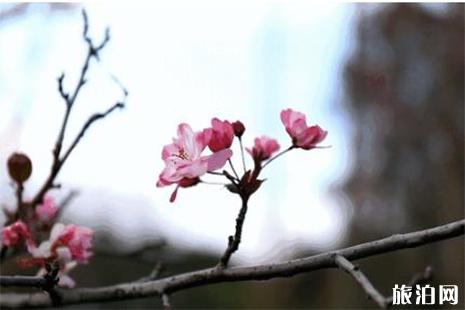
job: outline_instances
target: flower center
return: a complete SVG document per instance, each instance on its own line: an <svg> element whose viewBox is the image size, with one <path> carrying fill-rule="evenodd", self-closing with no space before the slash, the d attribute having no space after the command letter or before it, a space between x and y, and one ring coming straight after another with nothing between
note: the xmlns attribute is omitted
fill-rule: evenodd
<svg viewBox="0 0 465 310"><path fill-rule="evenodd" d="M183 148L180 148L179 152L177 153L179 154L175 154L173 155L179 158L184 160L188 160L189 158L188 154L187 154Z"/></svg>

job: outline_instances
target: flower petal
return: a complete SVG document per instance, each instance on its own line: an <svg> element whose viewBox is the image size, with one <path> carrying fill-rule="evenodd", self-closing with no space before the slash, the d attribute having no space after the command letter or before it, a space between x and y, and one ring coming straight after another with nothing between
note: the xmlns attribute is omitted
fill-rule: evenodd
<svg viewBox="0 0 465 310"><path fill-rule="evenodd" d="M229 149L225 149L211 155L203 157L203 158L207 163L207 171L213 171L222 168L225 164L228 159L232 156L233 152Z"/></svg>

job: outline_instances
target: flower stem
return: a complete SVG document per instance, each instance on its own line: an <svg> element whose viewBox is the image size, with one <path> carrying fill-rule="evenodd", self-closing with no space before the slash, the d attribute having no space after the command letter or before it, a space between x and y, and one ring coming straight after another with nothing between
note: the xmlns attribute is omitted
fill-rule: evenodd
<svg viewBox="0 0 465 310"><path fill-rule="evenodd" d="M224 176L224 174L219 172L209 171L206 173L214 175Z"/></svg>
<svg viewBox="0 0 465 310"><path fill-rule="evenodd" d="M201 183L209 185L220 185L224 186L228 185L226 183L218 182L212 182L208 181L200 180Z"/></svg>
<svg viewBox="0 0 465 310"><path fill-rule="evenodd" d="M244 148L243 146L242 139L240 136L239 139L241 154L242 162L244 173L245 174L247 170L246 168L244 152Z"/></svg>
<svg viewBox="0 0 465 310"><path fill-rule="evenodd" d="M262 167L262 169L264 168L270 163L279 157L283 155L296 147L292 146L290 146L290 147L284 150L273 157L266 162Z"/></svg>
<svg viewBox="0 0 465 310"><path fill-rule="evenodd" d="M240 179L232 163L231 159L228 159L229 164L237 180L241 180Z"/></svg>

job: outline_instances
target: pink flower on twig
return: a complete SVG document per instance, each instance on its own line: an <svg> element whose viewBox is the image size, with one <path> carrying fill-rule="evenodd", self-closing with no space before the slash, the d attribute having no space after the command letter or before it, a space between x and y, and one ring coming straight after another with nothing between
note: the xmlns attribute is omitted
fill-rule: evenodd
<svg viewBox="0 0 465 310"><path fill-rule="evenodd" d="M311 126L307 126L306 121L306 116L302 113L295 111L291 109L287 109L282 111L280 116L281 120L292 139L293 146L301 148L307 150L317 147L316 145L325 139L328 131L325 131L317 125Z"/></svg>
<svg viewBox="0 0 465 310"><path fill-rule="evenodd" d="M254 139L254 145L252 149L246 148L247 152L257 161L262 161L270 158L272 154L279 150L280 147L276 140L268 137L266 136L262 136Z"/></svg>
<svg viewBox="0 0 465 310"><path fill-rule="evenodd" d="M233 141L234 137L234 131L233 127L231 123L227 121L222 121L217 118L213 118L211 121L212 127L205 130L209 131L210 139L208 146L212 152L217 152L226 149L230 147Z"/></svg>
<svg viewBox="0 0 465 310"><path fill-rule="evenodd" d="M55 201L52 197L48 196L44 196L43 203L36 208L36 214L39 220L45 222L49 222L54 219L57 213L58 209L56 206Z"/></svg>
<svg viewBox="0 0 465 310"><path fill-rule="evenodd" d="M66 226L60 223L56 223L53 227L51 231L49 240L42 242L39 247L36 248L29 252L35 257L47 259L60 258L69 261L73 260L83 264L87 263L93 253L91 252L93 231L86 227L82 227L71 224Z"/></svg>
<svg viewBox="0 0 465 310"><path fill-rule="evenodd" d="M25 242L29 250L36 246L32 238L29 230L26 224L23 221L19 220L14 223L10 225L3 228L2 233L2 242L5 246L10 247L19 246Z"/></svg>
<svg viewBox="0 0 465 310"><path fill-rule="evenodd" d="M162 152L162 158L165 162L165 167L159 177L157 184L158 188L174 184L178 184L170 199L171 203L175 200L177 191L179 187L185 187L192 186L198 183L199 177L209 171L213 171L222 168L226 162L232 155L231 149L224 149L207 156L201 156L202 153L210 141L212 134L212 130L206 130L194 133L189 125L183 123L178 126L177 135L179 137L173 139L173 143L165 146Z"/></svg>

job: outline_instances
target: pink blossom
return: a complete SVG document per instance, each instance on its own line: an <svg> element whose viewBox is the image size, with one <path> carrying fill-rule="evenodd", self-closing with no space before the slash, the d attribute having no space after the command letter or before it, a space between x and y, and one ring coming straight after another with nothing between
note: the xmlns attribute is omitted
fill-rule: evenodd
<svg viewBox="0 0 465 310"><path fill-rule="evenodd" d="M280 147L276 140L268 137L266 136L262 136L254 139L254 145L252 149L246 148L247 152L254 158L254 160L262 161L267 159L270 158L273 153L279 150Z"/></svg>
<svg viewBox="0 0 465 310"><path fill-rule="evenodd" d="M19 220L14 223L10 225L3 228L2 233L2 241L5 246L9 247L18 246L22 244L22 242L26 242L27 248L31 248L35 246L27 225L23 221Z"/></svg>
<svg viewBox="0 0 465 310"><path fill-rule="evenodd" d="M49 222L54 219L56 215L58 210L55 204L55 202L53 198L49 196L45 196L43 200L43 203L36 208L36 214L39 220L45 222Z"/></svg>
<svg viewBox="0 0 465 310"><path fill-rule="evenodd" d="M21 268L27 268L36 266L40 268L38 275L44 275L46 272L44 268L47 262L56 261L59 265L59 270L58 274L59 280L58 285L61 286L71 288L75 286L75 282L67 273L79 263L86 264L93 253L91 252L93 231L91 229L74 225L65 225L60 223L56 223L51 230L49 240L43 241L39 247L33 246L27 248L32 256L18 259L16 264Z"/></svg>
<svg viewBox="0 0 465 310"><path fill-rule="evenodd" d="M307 126L306 121L306 116L302 113L295 111L291 109L287 109L282 111L280 116L281 120L285 127L287 132L291 136L293 145L300 148L308 150L317 147L315 146L326 138L327 132L322 129L317 125L311 126Z"/></svg>
<svg viewBox="0 0 465 310"><path fill-rule="evenodd" d="M66 247L69 249L72 259L80 263L87 263L89 258L92 256L92 252L90 250L92 246L91 240L92 242L93 231L86 227L80 227L72 224L65 226L64 225L60 226L55 225L52 230L50 240L56 238L53 242L52 248L54 246L57 250L61 247Z"/></svg>
<svg viewBox="0 0 465 310"><path fill-rule="evenodd" d="M87 263L93 252L91 252L93 231L86 227L82 227L71 224L66 226L60 223L56 223L53 227L51 231L49 240L42 242L38 248L33 249L30 253L36 258L46 258L44 259L54 258L64 262L68 262L73 260L79 263Z"/></svg>
<svg viewBox="0 0 465 310"><path fill-rule="evenodd" d="M206 130L211 132L211 137L208 146L212 152L217 152L226 149L230 147L233 141L234 135L234 131L233 127L231 123L227 121L222 121L217 118L213 118L211 121L212 127Z"/></svg>
<svg viewBox="0 0 465 310"><path fill-rule="evenodd" d="M179 187L186 187L194 185L198 182L198 177L209 171L213 171L221 168L232 155L232 151L228 149L221 150L208 156L201 156L201 154L209 143L212 134L212 130L205 130L201 132L194 133L188 124L179 124L177 134L178 137L173 139L173 143L165 146L162 152L162 158L165 162L165 167L160 175L157 183L157 187L162 187L174 184L178 184L170 199L171 203L176 198L176 194Z"/></svg>

